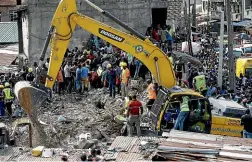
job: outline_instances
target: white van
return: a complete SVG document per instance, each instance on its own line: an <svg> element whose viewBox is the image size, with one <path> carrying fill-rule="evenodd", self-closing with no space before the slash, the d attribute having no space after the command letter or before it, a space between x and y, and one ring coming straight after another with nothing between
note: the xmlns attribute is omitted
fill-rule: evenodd
<svg viewBox="0 0 252 162"><path fill-rule="evenodd" d="M228 117L238 118L242 118L240 117L245 114L246 108L239 104L231 100L227 100L223 98L215 99L217 98L210 97L209 100L210 104L211 104L213 109L212 112L217 115Z"/></svg>

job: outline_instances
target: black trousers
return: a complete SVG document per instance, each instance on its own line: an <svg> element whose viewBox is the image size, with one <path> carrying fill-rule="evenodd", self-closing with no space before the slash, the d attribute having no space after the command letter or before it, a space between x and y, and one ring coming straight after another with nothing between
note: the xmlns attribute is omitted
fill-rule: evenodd
<svg viewBox="0 0 252 162"><path fill-rule="evenodd" d="M6 105L5 106L9 115L12 116L12 102L8 102L4 104Z"/></svg>

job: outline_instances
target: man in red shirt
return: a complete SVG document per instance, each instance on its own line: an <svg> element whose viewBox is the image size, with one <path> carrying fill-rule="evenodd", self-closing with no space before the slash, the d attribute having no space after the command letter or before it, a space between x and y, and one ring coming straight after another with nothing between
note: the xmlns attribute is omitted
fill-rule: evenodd
<svg viewBox="0 0 252 162"><path fill-rule="evenodd" d="M137 130L137 136L139 137L141 136L140 121L141 113L142 115L143 111L142 103L136 99L136 95L133 95L132 97L132 101L129 103L128 108L128 114L127 112L128 119L128 135L131 136L132 136L133 125L135 122L135 126Z"/></svg>

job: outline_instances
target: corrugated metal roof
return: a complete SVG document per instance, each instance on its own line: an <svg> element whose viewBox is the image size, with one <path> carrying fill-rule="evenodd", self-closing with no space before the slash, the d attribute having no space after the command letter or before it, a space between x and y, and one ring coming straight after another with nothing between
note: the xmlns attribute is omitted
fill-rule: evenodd
<svg viewBox="0 0 252 162"><path fill-rule="evenodd" d="M0 0L0 6L16 6L17 4L16 0Z"/></svg>
<svg viewBox="0 0 252 162"><path fill-rule="evenodd" d="M194 160L195 158L208 160L209 161L222 161L220 160L228 161L239 160L243 158L247 160L252 161L251 151L252 149L252 142L248 139L244 139L240 138L211 135L190 132L178 131L171 131L170 134L168 132L168 138L146 137L117 137L113 142L110 148L109 147L109 152L105 154L104 158L116 161L150 161L154 154L164 154L169 160L174 159L179 161L182 159L189 159ZM158 144L158 146L162 146L163 148L167 148L168 151L156 149L152 149L152 151L148 154L149 148L143 150L140 145L141 141L151 141ZM206 153L210 150L214 150L219 154L213 153ZM199 152L191 152L187 150L199 150ZM183 151L171 151L168 150L185 150Z"/></svg>
<svg viewBox="0 0 252 162"><path fill-rule="evenodd" d="M0 53L0 59L1 57L0 62L0 66L7 66L11 65L12 62L16 59L17 55L9 54L4 54Z"/></svg>
<svg viewBox="0 0 252 162"><path fill-rule="evenodd" d="M17 22L1 22L0 25L0 43L17 43L18 41L18 27Z"/></svg>

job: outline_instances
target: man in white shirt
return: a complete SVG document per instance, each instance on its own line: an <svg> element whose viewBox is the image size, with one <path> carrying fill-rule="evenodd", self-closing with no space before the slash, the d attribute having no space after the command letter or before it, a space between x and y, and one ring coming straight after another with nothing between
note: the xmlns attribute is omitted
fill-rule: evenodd
<svg viewBox="0 0 252 162"><path fill-rule="evenodd" d="M66 82L65 81L66 85L66 88L68 93L71 93L71 63L69 62L65 65L64 69L64 73Z"/></svg>
<svg viewBox="0 0 252 162"><path fill-rule="evenodd" d="M113 48L111 44L107 42L105 49L106 49L107 54L112 54L113 52Z"/></svg>

